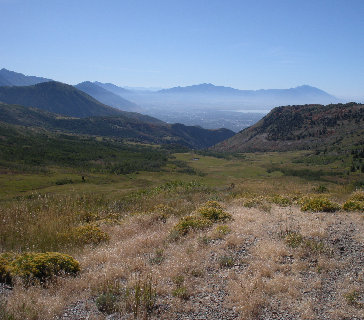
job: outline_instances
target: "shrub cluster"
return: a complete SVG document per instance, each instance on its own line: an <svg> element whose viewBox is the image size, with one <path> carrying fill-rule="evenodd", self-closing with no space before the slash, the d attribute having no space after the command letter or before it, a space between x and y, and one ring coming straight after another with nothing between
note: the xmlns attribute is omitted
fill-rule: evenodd
<svg viewBox="0 0 364 320"><path fill-rule="evenodd" d="M270 198L270 201L275 204L280 206L285 207L292 205L292 199L288 197L280 195L275 195Z"/></svg>
<svg viewBox="0 0 364 320"><path fill-rule="evenodd" d="M346 211L364 211L364 191L356 191L343 205L343 209Z"/></svg>
<svg viewBox="0 0 364 320"><path fill-rule="evenodd" d="M76 275L80 270L79 262L72 257L68 255L56 252L37 253L29 252L28 253L20 254L4 253L0 255L0 282L11 283L14 277L19 277L28 282L35 280L39 280L41 283L56 276L64 274L67 275Z"/></svg>
<svg viewBox="0 0 364 320"><path fill-rule="evenodd" d="M221 206L218 202L214 201L208 201L206 204L198 209L198 213L204 218L214 222L221 221L225 221L231 219L231 215L223 210Z"/></svg>
<svg viewBox="0 0 364 320"><path fill-rule="evenodd" d="M194 230L198 230L205 229L211 226L212 225L211 221L206 219L194 216L187 216L182 218L181 218L179 222L175 225L174 230L177 231L179 235L186 235L189 231Z"/></svg>
<svg viewBox="0 0 364 320"><path fill-rule="evenodd" d="M209 201L197 210L198 214L196 217L192 215L181 218L180 220L174 228L174 231L178 233L178 235L186 235L189 231L194 230L200 230L205 229L209 227L214 223L224 221L231 219L231 215L223 210L221 206L218 202L214 201Z"/></svg>
<svg viewBox="0 0 364 320"><path fill-rule="evenodd" d="M323 212L334 212L340 209L340 206L336 203L333 202L326 198L322 197L316 197L314 198L310 198L304 199L301 208L302 211Z"/></svg>
<svg viewBox="0 0 364 320"><path fill-rule="evenodd" d="M98 244L102 242L105 242L109 240L109 235L105 232L100 229L97 225L93 224L86 224L70 229L70 231L62 235L66 242L69 242L82 245L89 244Z"/></svg>

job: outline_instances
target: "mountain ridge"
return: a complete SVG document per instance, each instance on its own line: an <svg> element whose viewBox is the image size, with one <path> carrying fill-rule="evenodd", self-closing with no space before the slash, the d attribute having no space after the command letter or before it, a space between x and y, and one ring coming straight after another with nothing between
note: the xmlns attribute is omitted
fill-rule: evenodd
<svg viewBox="0 0 364 320"><path fill-rule="evenodd" d="M192 126L186 126L182 124L174 124L143 122L137 119L133 119L122 115L118 116L79 118L62 116L32 107L27 107L0 103L0 122L18 126L29 127L35 127L53 131L59 131L69 133L96 136L119 138L144 143L171 144L178 144L197 149L209 147L227 138L231 137L234 133L227 129L220 129L210 130Z"/></svg>
<svg viewBox="0 0 364 320"><path fill-rule="evenodd" d="M89 81L85 81L73 86L86 93L106 105L116 108L127 111L135 111L140 108L134 103L108 90L103 87Z"/></svg>
<svg viewBox="0 0 364 320"><path fill-rule="evenodd" d="M254 125L241 131L229 139L218 144L212 148L216 151L241 152L256 152L285 151L315 149L323 147L332 147L345 148L354 144L364 144L364 104L348 103L346 104L316 105L300 105L276 107L267 115Z"/></svg>
<svg viewBox="0 0 364 320"><path fill-rule="evenodd" d="M103 104L84 92L70 85L59 82L52 81L50 82L45 82L30 86L22 86L0 87L0 101L10 104L15 104L30 107L35 107L47 111L68 116L75 117L108 116L126 116L144 121L160 123L162 121L152 117L132 112L123 111Z"/></svg>
<svg viewBox="0 0 364 320"><path fill-rule="evenodd" d="M0 86L23 86L34 85L39 83L53 81L52 79L42 78L44 77L31 76L27 76L21 73L16 72L8 70L4 68L3 67L0 71Z"/></svg>

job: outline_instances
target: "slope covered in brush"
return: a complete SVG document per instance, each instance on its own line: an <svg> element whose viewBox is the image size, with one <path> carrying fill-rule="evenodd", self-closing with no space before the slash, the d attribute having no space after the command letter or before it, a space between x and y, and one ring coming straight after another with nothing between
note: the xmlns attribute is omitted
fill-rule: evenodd
<svg viewBox="0 0 364 320"><path fill-rule="evenodd" d="M76 134L126 139L144 143L173 144L180 144L192 148L206 148L232 136L234 133L227 129L208 130L198 127L187 126L180 124L170 124L155 122L155 123L143 121L122 114L118 116L110 117L100 117L79 118L62 116L35 108L4 104L0 104L0 122L27 127L35 127L55 131L59 131Z"/></svg>
<svg viewBox="0 0 364 320"><path fill-rule="evenodd" d="M356 145L364 144L364 104L349 103L348 104L318 105L304 105L288 106L275 108L266 116L256 124L248 128L243 130L231 138L216 145L214 149L218 151L241 152L266 151L280 151L310 149L314 149L322 147L337 147L341 149Z"/></svg>

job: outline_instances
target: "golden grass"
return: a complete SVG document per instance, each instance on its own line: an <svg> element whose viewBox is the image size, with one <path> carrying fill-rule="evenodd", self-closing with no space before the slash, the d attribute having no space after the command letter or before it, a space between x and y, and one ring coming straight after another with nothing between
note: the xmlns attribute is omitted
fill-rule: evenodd
<svg viewBox="0 0 364 320"><path fill-rule="evenodd" d="M70 254L80 262L81 272L76 278L60 277L46 287L39 285L25 287L19 280L6 298L6 311L15 319L53 319L80 300L88 306L90 319L105 318L98 310L94 301L112 285L121 290L134 290L136 282L151 279L155 287L158 310L148 314L141 309L138 318L174 319L188 312L195 313L203 306L219 309L234 310L241 319L256 319L272 312L291 314L300 319L319 319L324 314L332 320L348 314L352 317L363 318L363 309L348 303L348 294L363 291L364 273L353 266L358 258L348 249L346 256L340 253L334 242L345 238L357 244L364 244L364 220L361 212L301 212L298 200L312 192L315 183L305 183L294 177L271 176L260 178L261 168L250 178L234 179L220 176L228 181L233 180L236 186L229 189L229 184L213 188L200 183L210 177L202 177L198 183L170 184L131 193L121 193L112 199L92 194L56 195L39 195L0 204L0 220L7 222L0 225L0 251L58 251ZM218 219L206 229L195 228L182 237L171 239L171 232L180 220L189 215L198 216L200 207L212 200L217 200L232 219ZM70 243L58 236L85 224L97 225L108 236L108 241L88 244ZM342 203L349 198L349 189L342 191L343 187L331 185L326 195L330 200ZM226 160L209 159L213 185L219 180L218 165L227 166ZM116 300L123 315L133 318L133 312L121 293ZM289 246L284 237L292 231L303 237L302 245ZM225 294L219 306L214 295L217 290ZM233 262L220 263L225 256ZM325 250L318 250L317 244L324 244ZM239 167L230 166L232 175ZM325 299L330 289L330 299Z"/></svg>

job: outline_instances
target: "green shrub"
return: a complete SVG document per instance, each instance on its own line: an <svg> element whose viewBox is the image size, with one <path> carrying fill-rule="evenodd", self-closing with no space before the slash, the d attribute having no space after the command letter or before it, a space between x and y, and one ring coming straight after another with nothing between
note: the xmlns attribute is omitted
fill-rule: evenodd
<svg viewBox="0 0 364 320"><path fill-rule="evenodd" d="M6 254L2 254L0 257L2 268L1 267L2 273L1 280L9 282L17 275L27 281L36 279L42 282L56 276L64 274L67 275L76 275L80 270L79 262L70 256L56 252L34 253L31 252L18 255Z"/></svg>
<svg viewBox="0 0 364 320"><path fill-rule="evenodd" d="M179 235L185 235L189 232L193 230L200 230L205 229L211 226L211 221L201 218L194 216L187 216L182 218L174 228L174 230L178 232Z"/></svg>
<svg viewBox="0 0 364 320"><path fill-rule="evenodd" d="M286 206L292 205L292 200L288 197L283 196L279 195L275 195L270 198L271 202L272 202L278 205L284 207L288 207Z"/></svg>
<svg viewBox="0 0 364 320"><path fill-rule="evenodd" d="M351 195L350 200L355 201L364 201L364 191L358 191L354 192L352 196Z"/></svg>
<svg viewBox="0 0 364 320"><path fill-rule="evenodd" d="M211 201L207 201L204 205L205 207L209 207L217 209L222 209L222 207L217 201L209 200Z"/></svg>
<svg viewBox="0 0 364 320"><path fill-rule="evenodd" d="M263 202L261 198L249 198L251 199L247 199L243 202L243 206L249 208L251 208L259 206L263 204Z"/></svg>
<svg viewBox="0 0 364 320"><path fill-rule="evenodd" d="M349 200L344 203L343 208L346 211L364 211L364 201L361 201Z"/></svg>
<svg viewBox="0 0 364 320"><path fill-rule="evenodd" d="M93 224L86 224L74 228L70 230L70 232L63 235L65 238L72 242L76 244L98 244L109 240L109 235L105 232L100 229L97 225Z"/></svg>
<svg viewBox="0 0 364 320"><path fill-rule="evenodd" d="M221 206L218 202L214 201L208 201L206 204L198 209L199 214L203 217L209 220L214 221L224 221L230 219L231 219L231 215L223 210Z"/></svg>
<svg viewBox="0 0 364 320"><path fill-rule="evenodd" d="M320 198L322 197L318 198L313 198L305 199L301 208L302 211L325 212L334 212L340 209L340 206L326 198Z"/></svg>
<svg viewBox="0 0 364 320"><path fill-rule="evenodd" d="M364 191L355 191L351 196L344 204L343 207L344 210L349 211L364 211Z"/></svg>

